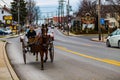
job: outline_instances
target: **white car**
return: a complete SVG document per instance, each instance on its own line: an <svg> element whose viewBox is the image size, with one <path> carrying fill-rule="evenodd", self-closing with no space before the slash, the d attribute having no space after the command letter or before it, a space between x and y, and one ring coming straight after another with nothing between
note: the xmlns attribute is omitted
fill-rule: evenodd
<svg viewBox="0 0 120 80"><path fill-rule="evenodd" d="M51 29L54 29L54 26L52 24Z"/></svg>
<svg viewBox="0 0 120 80"><path fill-rule="evenodd" d="M107 47L113 47L111 46L115 47L119 47L120 49L120 29L118 29L113 32L107 37L106 44Z"/></svg>
<svg viewBox="0 0 120 80"><path fill-rule="evenodd" d="M54 40L54 30L53 29L49 29L47 34L51 36L49 37L53 38L51 39Z"/></svg>
<svg viewBox="0 0 120 80"><path fill-rule="evenodd" d="M7 34L12 34L12 30L8 27L6 27L5 30L5 32L9 33Z"/></svg>

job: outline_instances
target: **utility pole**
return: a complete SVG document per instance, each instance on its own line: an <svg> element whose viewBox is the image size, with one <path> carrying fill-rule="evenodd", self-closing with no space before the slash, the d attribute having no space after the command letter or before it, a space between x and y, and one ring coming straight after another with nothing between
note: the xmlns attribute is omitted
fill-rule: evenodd
<svg viewBox="0 0 120 80"><path fill-rule="evenodd" d="M68 30L67 33L69 37L69 24L68 26L69 22L69 0L68 0L67 9L67 24Z"/></svg>
<svg viewBox="0 0 120 80"><path fill-rule="evenodd" d="M101 26L100 22L101 14L100 15L101 9L101 0L99 0L98 3L98 27L99 39L100 42L101 38Z"/></svg>
<svg viewBox="0 0 120 80"><path fill-rule="evenodd" d="M58 12L58 17L59 29L61 27L60 24L60 18L61 20L60 15L61 4L59 0Z"/></svg>
<svg viewBox="0 0 120 80"><path fill-rule="evenodd" d="M63 1L61 0L61 26L62 24L62 19L63 7Z"/></svg>
<svg viewBox="0 0 120 80"><path fill-rule="evenodd" d="M64 2L66 1L62 0L59 0L59 6L58 10L59 8L58 12L60 16L60 21L62 26L62 22L64 22L64 21L63 17L64 19Z"/></svg>
<svg viewBox="0 0 120 80"><path fill-rule="evenodd" d="M21 29L20 26L20 0L18 0L18 5L17 3L18 7L18 28Z"/></svg>

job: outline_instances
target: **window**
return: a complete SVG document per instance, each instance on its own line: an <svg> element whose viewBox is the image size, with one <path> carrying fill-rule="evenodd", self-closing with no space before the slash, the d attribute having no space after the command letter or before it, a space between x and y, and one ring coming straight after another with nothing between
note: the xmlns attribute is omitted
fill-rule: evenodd
<svg viewBox="0 0 120 80"><path fill-rule="evenodd" d="M3 9L1 13L4 14L4 10Z"/></svg>
<svg viewBox="0 0 120 80"><path fill-rule="evenodd" d="M120 30L118 29L112 33L112 37L114 35L120 35Z"/></svg>
<svg viewBox="0 0 120 80"><path fill-rule="evenodd" d="M117 35L120 35L120 30L118 30L117 33Z"/></svg>
<svg viewBox="0 0 120 80"><path fill-rule="evenodd" d="M113 32L112 35L113 37L113 35L117 35L117 31L119 30L117 30Z"/></svg>

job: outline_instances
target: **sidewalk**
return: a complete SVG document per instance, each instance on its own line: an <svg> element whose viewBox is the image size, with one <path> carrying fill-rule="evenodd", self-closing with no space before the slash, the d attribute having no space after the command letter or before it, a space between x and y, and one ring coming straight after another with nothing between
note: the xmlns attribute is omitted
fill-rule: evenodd
<svg viewBox="0 0 120 80"><path fill-rule="evenodd" d="M101 42L106 42L106 38L104 36L103 39L102 37L100 41L99 38L91 38L92 41ZM83 35L76 35L72 33L69 32L69 36L85 36ZM64 33L62 30L58 30L61 32L65 35L68 35L68 32L65 31Z"/></svg>
<svg viewBox="0 0 120 80"><path fill-rule="evenodd" d="M67 31L63 31L59 29L60 32L67 36L68 36L68 32ZM76 35L72 33L69 32L69 36L84 36L82 35Z"/></svg>
<svg viewBox="0 0 120 80"><path fill-rule="evenodd" d="M101 42L106 42L106 38L102 38L100 41L99 38L91 38L92 41Z"/></svg>
<svg viewBox="0 0 120 80"><path fill-rule="evenodd" d="M6 47L6 42L4 42L0 41L0 80L19 80L19 79L13 69L8 59L6 52L5 45Z"/></svg>
<svg viewBox="0 0 120 80"><path fill-rule="evenodd" d="M19 80L19 79L11 65L8 57L6 52L6 48L5 48L7 44L8 43L2 41L6 41L4 39L17 37L21 35L22 35L24 34L20 34L18 35L11 35L5 36L0 38L0 80Z"/></svg>

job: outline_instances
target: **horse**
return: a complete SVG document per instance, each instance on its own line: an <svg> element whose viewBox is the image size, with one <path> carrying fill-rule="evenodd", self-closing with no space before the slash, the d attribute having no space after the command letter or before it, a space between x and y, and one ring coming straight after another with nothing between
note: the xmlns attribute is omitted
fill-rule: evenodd
<svg viewBox="0 0 120 80"><path fill-rule="evenodd" d="M40 36L36 36L33 42L33 45L35 46L31 46L31 50L32 49L34 50L32 51L36 53L36 60L38 60L38 53L40 53L41 63L41 70L44 70L44 62L46 62L48 58L48 48L50 41L51 37L48 35L47 34L48 29L46 28L42 28L41 30L42 32ZM45 59L43 59L44 57L44 53L45 55ZM32 48L32 47L33 47L34 48Z"/></svg>
<svg viewBox="0 0 120 80"><path fill-rule="evenodd" d="M22 43L24 49L25 47L24 51L25 49L25 52L30 51L30 52L35 54L36 56L36 61L38 61L38 55L40 52L41 64L41 70L44 70L44 62L46 62L48 58L48 49L50 42L50 40L52 40L49 34L48 36L47 33L48 29L45 27L44 27L40 30L42 31L41 35L38 35L34 38L28 39L28 43L29 42L26 46L25 43L26 41L22 39L25 39L21 37L20 40ZM45 55L45 59L43 59L44 57L44 53ZM31 48L30 49L30 50L27 49Z"/></svg>

